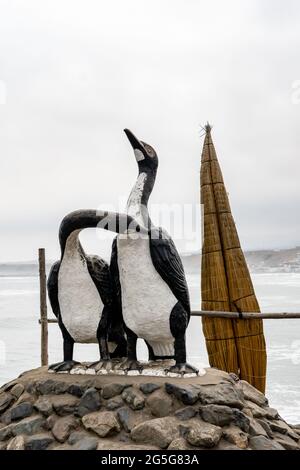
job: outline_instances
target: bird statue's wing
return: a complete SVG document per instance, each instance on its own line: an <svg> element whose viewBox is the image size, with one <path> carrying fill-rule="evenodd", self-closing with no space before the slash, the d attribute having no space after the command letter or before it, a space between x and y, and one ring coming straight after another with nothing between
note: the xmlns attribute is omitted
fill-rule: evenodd
<svg viewBox="0 0 300 470"><path fill-rule="evenodd" d="M118 261L117 240L117 236L113 241L112 248L110 266L110 271L112 279L113 285L114 294L119 306L120 309L121 307L121 287L119 274Z"/></svg>
<svg viewBox="0 0 300 470"><path fill-rule="evenodd" d="M156 228L151 230L150 242L150 251L153 264L155 268L162 278L167 284L177 299L183 306L188 313L190 313L190 306L189 293L184 270L182 262L174 243L172 239L167 232L166 232L161 228Z"/></svg>
<svg viewBox="0 0 300 470"><path fill-rule="evenodd" d="M111 277L108 263L100 257L95 255L91 256L86 256L87 264L90 275L98 291L102 301L105 306L111 306L113 302L113 290L112 281Z"/></svg>
<svg viewBox="0 0 300 470"><path fill-rule="evenodd" d="M54 314L58 319L60 316L60 310L58 298L58 276L60 265L60 261L57 261L51 268L48 278L47 283L47 287L48 295L51 307Z"/></svg>

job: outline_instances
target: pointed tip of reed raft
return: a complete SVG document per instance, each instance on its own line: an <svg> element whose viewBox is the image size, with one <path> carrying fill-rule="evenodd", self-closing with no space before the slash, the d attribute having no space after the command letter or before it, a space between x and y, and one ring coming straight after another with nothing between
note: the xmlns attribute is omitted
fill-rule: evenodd
<svg viewBox="0 0 300 470"><path fill-rule="evenodd" d="M206 133L209 134L211 132L212 126L208 123L210 122L207 122L204 128L205 128Z"/></svg>

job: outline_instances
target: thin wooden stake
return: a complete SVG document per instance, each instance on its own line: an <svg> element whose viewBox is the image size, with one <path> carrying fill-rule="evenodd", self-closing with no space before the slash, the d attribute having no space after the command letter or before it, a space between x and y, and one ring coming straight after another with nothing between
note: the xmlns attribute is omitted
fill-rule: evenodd
<svg viewBox="0 0 300 470"><path fill-rule="evenodd" d="M275 312L271 313L245 312L238 313L238 312L213 311L203 311L191 311L191 316L197 317L220 318L236 319L239 320L264 319L268 320L273 319L300 319L300 313L294 312ZM53 324L58 323L58 320L55 318L48 318L47 320L48 324ZM39 320L39 324L42 324L41 320Z"/></svg>
<svg viewBox="0 0 300 470"><path fill-rule="evenodd" d="M191 316L199 317L216 318L241 319L241 320L270 319L300 319L300 313L292 312L281 312L269 313L247 312L236 312L214 311L192 311Z"/></svg>
<svg viewBox="0 0 300 470"><path fill-rule="evenodd" d="M43 366L48 365L48 324L47 311L46 288L46 273L45 252L45 248L39 248L39 269L40 291L40 312L41 334L41 365Z"/></svg>

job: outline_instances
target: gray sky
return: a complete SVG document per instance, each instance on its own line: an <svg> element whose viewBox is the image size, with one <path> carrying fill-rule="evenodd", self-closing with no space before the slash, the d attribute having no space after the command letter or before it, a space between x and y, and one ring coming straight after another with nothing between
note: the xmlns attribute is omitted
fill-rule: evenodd
<svg viewBox="0 0 300 470"><path fill-rule="evenodd" d="M60 221L67 212L79 208L118 207L120 198L125 201L135 180L137 170L133 153L122 129L128 127L157 150L160 162L157 180L151 199L153 204L197 204L199 196L199 171L202 142L199 126L209 120L213 125L213 135L239 233L244 249L286 247L300 244L299 191L300 103L300 1L248 0L225 1L179 0L41 1L0 0L0 97L6 93L6 103L0 105L0 261L35 259L38 246L44 246L51 260L59 256L57 234ZM108 255L110 239L101 240L89 229L82 238L86 251ZM191 249L183 240L177 240L180 250Z"/></svg>

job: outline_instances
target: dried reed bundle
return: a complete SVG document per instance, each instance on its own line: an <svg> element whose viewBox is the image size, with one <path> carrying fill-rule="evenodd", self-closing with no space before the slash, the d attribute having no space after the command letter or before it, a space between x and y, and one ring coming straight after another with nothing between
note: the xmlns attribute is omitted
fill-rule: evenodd
<svg viewBox="0 0 300 470"><path fill-rule="evenodd" d="M200 180L201 192L201 202L204 206L204 241L202 251L201 284L202 302L202 310L260 312L249 271L240 244L223 179L211 135L211 128L208 124L205 129L206 133L202 154ZM202 317L202 323L210 364L213 367L236 373L242 379L246 380L264 393L265 389L267 359L262 319L242 320Z"/></svg>

